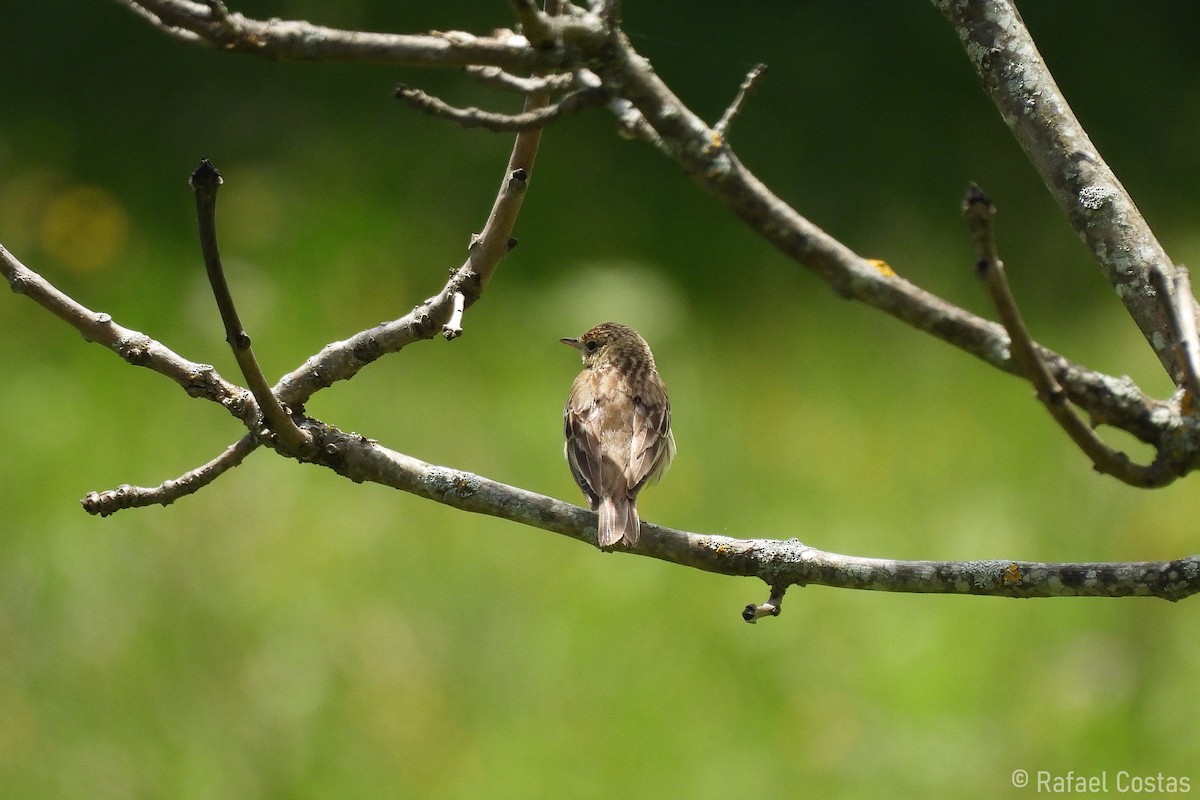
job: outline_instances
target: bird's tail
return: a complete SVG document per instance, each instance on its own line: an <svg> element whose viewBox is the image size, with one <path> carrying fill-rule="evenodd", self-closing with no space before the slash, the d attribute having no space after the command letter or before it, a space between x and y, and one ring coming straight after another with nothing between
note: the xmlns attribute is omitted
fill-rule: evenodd
<svg viewBox="0 0 1200 800"><path fill-rule="evenodd" d="M629 548L637 544L640 532L640 522L634 500L622 497L605 497L601 501L598 511L599 515L598 530L598 543L601 548L609 548L623 540Z"/></svg>

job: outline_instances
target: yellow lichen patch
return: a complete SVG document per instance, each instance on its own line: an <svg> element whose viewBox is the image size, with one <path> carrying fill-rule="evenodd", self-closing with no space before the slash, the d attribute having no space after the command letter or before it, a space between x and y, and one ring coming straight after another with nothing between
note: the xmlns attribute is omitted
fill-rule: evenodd
<svg viewBox="0 0 1200 800"><path fill-rule="evenodd" d="M1023 578L1021 571L1016 563L1010 563L1001 576L1001 582L1004 586L1020 583Z"/></svg>
<svg viewBox="0 0 1200 800"><path fill-rule="evenodd" d="M895 271L891 267L887 262L879 259L865 259L870 264L884 277L892 277L896 275Z"/></svg>

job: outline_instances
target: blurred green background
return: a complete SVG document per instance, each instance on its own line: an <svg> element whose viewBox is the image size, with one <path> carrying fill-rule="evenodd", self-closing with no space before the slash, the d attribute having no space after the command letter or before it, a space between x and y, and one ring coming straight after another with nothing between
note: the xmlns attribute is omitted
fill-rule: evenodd
<svg viewBox="0 0 1200 800"><path fill-rule="evenodd" d="M0 415L7 431L0 487L0 796L18 798L328 798L918 796L1020 797L1013 770L1106 775L1113 793L1118 772L1200 778L1194 735L1200 662L1195 601L1065 599L1029 601L792 589L782 617L748 627L738 612L767 596L763 584L595 550L545 532L462 512L260 453L204 491L173 505L89 518L77 498L126 482L151 486L208 460L242 433L229 415L92 345L23 297L0 296ZM846 554L935 559L1138 560L1200 552L1196 480L1144 493L1095 475L1021 383L863 306L846 302L753 237L649 147L615 137L610 116L595 110L548 131L517 232L521 242L469 317L463 340L422 343L313 398L312 414L417 457L580 502L561 455L560 408L578 362L556 339L608 318L632 323L651 341L672 394L680 453L672 473L641 502L644 518L685 529L739 536L791 537ZM489 208L511 138L455 128L399 106L389 94L401 79L460 103L517 108L454 74L339 64L275 63L170 41L113 2L7 2L0 14L0 243L80 301L236 378L198 255L187 175L206 156L225 174L218 220L231 283L268 375L289 371L324 344L403 313L439 288ZM967 181L977 180L1000 206L1000 247L1036 338L1079 361L1166 394L1166 378L982 93L949 25L927 4L624 3L629 35L692 108L714 121L754 62L771 69L730 136L742 159L787 201L850 246L962 305L988 314L957 207ZM1069 1L1022 9L1071 104L1178 262L1200 261L1193 198L1199 175L1200 53L1194 45L1196 5ZM512 24L505 4L232 0L234 11L379 30L489 29Z"/></svg>

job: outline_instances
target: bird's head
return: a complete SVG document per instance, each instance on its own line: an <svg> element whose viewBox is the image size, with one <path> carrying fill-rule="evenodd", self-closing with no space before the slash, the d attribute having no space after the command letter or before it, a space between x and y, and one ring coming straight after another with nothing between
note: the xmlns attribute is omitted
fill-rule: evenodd
<svg viewBox="0 0 1200 800"><path fill-rule="evenodd" d="M634 367L654 367L654 359L649 347L643 338L630 327L614 322L605 322L589 330L577 338L564 338L559 340L578 350L586 367L593 368L609 366L617 366L631 371Z"/></svg>

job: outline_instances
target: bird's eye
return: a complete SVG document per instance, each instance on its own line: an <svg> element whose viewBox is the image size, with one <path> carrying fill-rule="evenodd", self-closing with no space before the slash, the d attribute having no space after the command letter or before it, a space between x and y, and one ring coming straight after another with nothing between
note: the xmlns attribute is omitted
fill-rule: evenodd
<svg viewBox="0 0 1200 800"><path fill-rule="evenodd" d="M599 347L599 342L595 340L590 340L585 343L586 348L589 352L593 352Z"/></svg>

